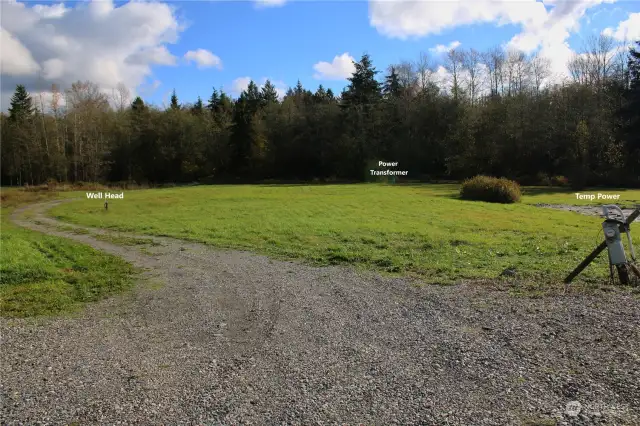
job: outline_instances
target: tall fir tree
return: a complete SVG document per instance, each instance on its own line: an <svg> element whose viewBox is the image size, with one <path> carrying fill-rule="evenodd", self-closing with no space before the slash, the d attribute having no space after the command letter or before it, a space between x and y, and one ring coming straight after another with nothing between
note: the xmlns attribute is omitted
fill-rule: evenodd
<svg viewBox="0 0 640 426"><path fill-rule="evenodd" d="M246 90L243 92L248 114L251 115L257 112L261 106L262 100L261 94L259 89L255 82L251 80L248 85Z"/></svg>
<svg viewBox="0 0 640 426"><path fill-rule="evenodd" d="M211 96L208 101L206 108L213 114L216 110L219 104L220 100L220 96L218 92L214 87L213 91Z"/></svg>
<svg viewBox="0 0 640 426"><path fill-rule="evenodd" d="M146 107L144 102L140 96L137 96L132 103L131 106L132 111L136 112L140 112L144 111Z"/></svg>
<svg viewBox="0 0 640 426"><path fill-rule="evenodd" d="M327 101L327 93L322 84L321 83L313 96L314 101L317 103L323 103Z"/></svg>
<svg viewBox="0 0 640 426"><path fill-rule="evenodd" d="M331 102L335 101L335 96L331 88L327 89L326 96L327 100Z"/></svg>
<svg viewBox="0 0 640 426"><path fill-rule="evenodd" d="M294 95L301 98L304 94L304 89L300 81L301 80L298 80L294 90L293 91Z"/></svg>
<svg viewBox="0 0 640 426"><path fill-rule="evenodd" d="M172 93L171 99L170 102L170 108L173 110L179 110L180 108L180 104L179 104L175 89L174 89Z"/></svg>
<svg viewBox="0 0 640 426"><path fill-rule="evenodd" d="M35 109L32 99L24 85L17 85L15 92L10 101L10 106L8 109L10 121L16 122L20 122L33 116Z"/></svg>
<svg viewBox="0 0 640 426"><path fill-rule="evenodd" d="M197 100L194 104L191 109L191 112L195 115L199 115L203 113L204 109L203 101L202 100L200 96L198 96Z"/></svg>
<svg viewBox="0 0 640 426"><path fill-rule="evenodd" d="M373 65L368 54L364 54L359 62L355 63L355 70L352 76L347 80L350 82L343 94L343 101L348 105L357 105L372 104L378 101L381 97L381 92L380 83L375 79L378 72Z"/></svg>
<svg viewBox="0 0 640 426"><path fill-rule="evenodd" d="M385 78L385 80L382 91L384 95L387 99L395 98L400 96L402 90L398 75L396 71L395 67L392 66L389 71L389 73Z"/></svg>
<svg viewBox="0 0 640 426"><path fill-rule="evenodd" d="M261 97L264 104L270 104L278 102L278 94L275 86L268 79L261 90Z"/></svg>

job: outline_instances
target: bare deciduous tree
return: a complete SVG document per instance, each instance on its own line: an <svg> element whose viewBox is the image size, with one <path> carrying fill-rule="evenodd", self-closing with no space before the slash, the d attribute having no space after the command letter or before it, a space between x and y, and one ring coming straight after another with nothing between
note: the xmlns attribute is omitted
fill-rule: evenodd
<svg viewBox="0 0 640 426"><path fill-rule="evenodd" d="M503 71L505 60L505 55L504 50L498 47L494 47L484 54L484 61L487 67L489 80L490 80L490 91L492 95L504 94L503 85Z"/></svg>
<svg viewBox="0 0 640 426"><path fill-rule="evenodd" d="M462 52L462 65L465 72L466 85L466 92L468 93L469 99L472 105L475 105L478 97L483 88L485 82L483 72L485 66L482 61L482 55L476 49L470 49Z"/></svg>
<svg viewBox="0 0 640 426"><path fill-rule="evenodd" d="M530 71L531 69L532 84L536 95L539 95L540 91L542 87L550 76L551 73L550 70L551 63L549 59L541 56L538 52L532 56L530 63L531 65Z"/></svg>
<svg viewBox="0 0 640 426"><path fill-rule="evenodd" d="M447 54L445 61L445 67L449 73L450 77L451 88L451 92L455 100L457 100L461 97L462 93L461 87L460 74L463 68L463 64L464 56L460 50L456 49L451 49Z"/></svg>

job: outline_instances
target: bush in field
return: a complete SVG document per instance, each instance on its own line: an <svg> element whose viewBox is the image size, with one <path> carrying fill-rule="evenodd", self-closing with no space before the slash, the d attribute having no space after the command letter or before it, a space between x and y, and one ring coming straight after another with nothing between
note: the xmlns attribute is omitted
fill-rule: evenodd
<svg viewBox="0 0 640 426"><path fill-rule="evenodd" d="M553 176L551 179L551 185L554 186L565 187L569 185L569 179L564 176Z"/></svg>
<svg viewBox="0 0 640 426"><path fill-rule="evenodd" d="M521 192L519 184L517 182L503 178L498 178L480 175L464 181L461 188L460 193L461 199L502 203L514 203L519 201L521 197Z"/></svg>
<svg viewBox="0 0 640 426"><path fill-rule="evenodd" d="M552 184L551 180L547 174L542 172L538 172L536 176L536 185L545 186L551 186Z"/></svg>

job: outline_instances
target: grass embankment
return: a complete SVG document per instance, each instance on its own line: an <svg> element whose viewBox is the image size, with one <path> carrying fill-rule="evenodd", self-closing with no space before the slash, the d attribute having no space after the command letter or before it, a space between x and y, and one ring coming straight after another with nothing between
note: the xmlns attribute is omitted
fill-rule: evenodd
<svg viewBox="0 0 640 426"><path fill-rule="evenodd" d="M388 272L415 275L427 282L449 283L459 279L495 278L506 268L515 268L522 277L539 283L559 280L599 243L600 219L567 212L543 209L529 205L540 203L588 204L577 200L573 191L544 188L525 189L522 204L503 205L459 200L457 185L394 185L361 184L357 185L278 186L258 185L234 186L208 186L125 192L125 199L111 201L109 211L103 211L101 200L88 199L55 207L53 214L63 220L91 226L195 240L223 247L249 250L281 257L306 259L316 264L350 263ZM598 264L587 269L580 280L600 279L607 275L606 260L601 256ZM607 193L621 193L622 197L618 204L632 204L640 200L640 191L607 191Z"/></svg>
<svg viewBox="0 0 640 426"><path fill-rule="evenodd" d="M0 312L3 316L18 317L59 314L76 311L86 302L96 301L131 287L133 268L120 258L100 252L82 244L75 243L63 238L48 236L13 225L9 220L9 216L14 209L23 204L55 198L77 196L77 193L31 192L15 189L3 190L0 229Z"/></svg>

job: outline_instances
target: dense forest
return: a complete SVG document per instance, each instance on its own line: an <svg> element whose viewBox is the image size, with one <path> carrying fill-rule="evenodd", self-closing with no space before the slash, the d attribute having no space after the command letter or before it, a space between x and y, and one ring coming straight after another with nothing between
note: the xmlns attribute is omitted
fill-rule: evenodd
<svg viewBox="0 0 640 426"><path fill-rule="evenodd" d="M399 170L409 170L408 180L457 179L483 174L513 178L524 184L546 184L552 177L565 176L576 189L586 185L640 186L640 41L616 54L612 40L603 36L593 40L568 63L570 78L550 83L550 64L542 58L497 48L487 52L453 49L444 58L447 79L443 82L425 54L413 62L401 62L380 73L366 53L357 63L346 88L338 95L320 86L313 93L299 83L280 98L270 81L260 88L252 81L236 100L215 88L208 99L182 104L174 90L169 107L161 109L146 104L140 97L132 99L124 85L108 93L92 82L77 82L68 88L52 87L50 97L28 93L24 86L17 86L7 115L2 113L1 179L3 185L41 184L49 180L66 181L136 182L142 184L193 182L281 180L371 180L369 169L380 160L399 162Z"/></svg>

